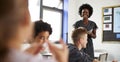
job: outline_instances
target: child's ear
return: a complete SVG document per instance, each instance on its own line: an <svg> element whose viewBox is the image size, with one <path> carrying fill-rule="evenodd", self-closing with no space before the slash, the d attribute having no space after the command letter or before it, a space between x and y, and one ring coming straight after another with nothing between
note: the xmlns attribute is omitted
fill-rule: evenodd
<svg viewBox="0 0 120 62"><path fill-rule="evenodd" d="M80 38L79 41L81 43L85 42L84 41L83 38Z"/></svg>
<svg viewBox="0 0 120 62"><path fill-rule="evenodd" d="M81 37L78 41L78 43L81 43Z"/></svg>

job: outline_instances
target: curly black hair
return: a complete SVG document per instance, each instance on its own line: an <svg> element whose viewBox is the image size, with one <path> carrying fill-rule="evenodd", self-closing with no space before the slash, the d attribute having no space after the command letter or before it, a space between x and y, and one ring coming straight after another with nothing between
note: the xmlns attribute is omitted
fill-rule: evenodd
<svg viewBox="0 0 120 62"><path fill-rule="evenodd" d="M81 16L83 8L84 9L88 9L89 11L89 17L92 15L93 11L93 9L91 5L87 4L82 4L79 8L79 15Z"/></svg>
<svg viewBox="0 0 120 62"><path fill-rule="evenodd" d="M43 20L37 20L39 21L35 21L34 30L34 39L40 32L47 31L48 31L51 36L52 32L52 28L51 25L46 22L41 21Z"/></svg>

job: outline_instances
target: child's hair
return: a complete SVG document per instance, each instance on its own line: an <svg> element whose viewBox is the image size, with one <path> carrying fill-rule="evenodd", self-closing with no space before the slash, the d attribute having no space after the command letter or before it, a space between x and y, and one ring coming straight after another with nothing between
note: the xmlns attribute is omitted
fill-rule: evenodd
<svg viewBox="0 0 120 62"><path fill-rule="evenodd" d="M7 46L9 42L9 40L15 36L17 32L18 27L21 22L22 20L23 22L25 11L26 10L28 5L27 0L0 0L0 58L0 62L3 62L1 60L3 60L3 59L7 54L9 51L9 47Z"/></svg>
<svg viewBox="0 0 120 62"><path fill-rule="evenodd" d="M34 31L34 38L40 33L46 31L48 31L51 36L52 32L52 28L51 25L46 22L41 21L43 20L39 20L35 22Z"/></svg>
<svg viewBox="0 0 120 62"><path fill-rule="evenodd" d="M81 27L80 27L76 29L75 29L72 34L72 39L75 44L81 37L83 37L86 33L87 35L87 30L85 28Z"/></svg>

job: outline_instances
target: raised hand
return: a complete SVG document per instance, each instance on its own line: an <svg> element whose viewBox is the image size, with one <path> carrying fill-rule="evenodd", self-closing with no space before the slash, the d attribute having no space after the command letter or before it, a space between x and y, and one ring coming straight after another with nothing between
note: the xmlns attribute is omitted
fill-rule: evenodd
<svg viewBox="0 0 120 62"><path fill-rule="evenodd" d="M52 43L48 41L49 42L47 42L50 50L55 58L58 62L68 62L68 49L66 45L64 43L62 39L59 41L62 46L62 48L60 48L56 46L54 46L56 45Z"/></svg>

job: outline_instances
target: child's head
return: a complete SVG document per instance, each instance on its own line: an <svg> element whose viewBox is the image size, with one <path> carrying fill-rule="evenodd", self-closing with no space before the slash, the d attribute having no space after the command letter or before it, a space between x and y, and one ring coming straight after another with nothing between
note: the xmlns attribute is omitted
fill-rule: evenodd
<svg viewBox="0 0 120 62"><path fill-rule="evenodd" d="M28 8L28 4L27 0L0 0L0 10L1 8L0 13L0 29L1 27L0 33L0 37L3 37L8 39L8 41L10 37L11 38L17 35L20 27L24 28L23 27L23 26L26 27L28 26L30 22L30 18Z"/></svg>
<svg viewBox="0 0 120 62"><path fill-rule="evenodd" d="M28 8L28 1L26 0L0 0L0 59L3 55L4 57L6 53L7 54L9 48L14 48L11 46L19 46L16 44L18 44L26 39L29 34L28 32L30 28L30 18Z"/></svg>
<svg viewBox="0 0 120 62"><path fill-rule="evenodd" d="M43 20L39 20L35 22L34 31L34 41L39 43L42 44L46 41L47 41L49 37L52 33L52 30L51 25L46 22L41 21Z"/></svg>
<svg viewBox="0 0 120 62"><path fill-rule="evenodd" d="M87 40L87 30L85 28L81 27L79 28L74 30L72 34L72 39L74 43L74 44L78 44L82 46L82 48L86 48Z"/></svg>

